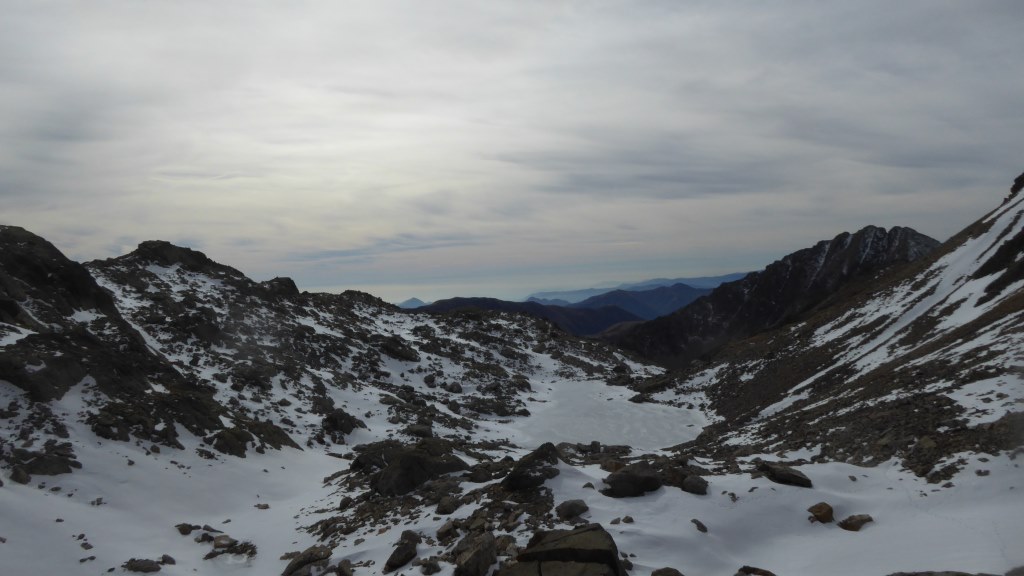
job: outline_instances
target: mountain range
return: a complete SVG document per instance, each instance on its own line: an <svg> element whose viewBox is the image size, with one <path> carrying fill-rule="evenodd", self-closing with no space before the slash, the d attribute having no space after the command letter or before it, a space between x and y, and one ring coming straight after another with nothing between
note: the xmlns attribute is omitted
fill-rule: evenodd
<svg viewBox="0 0 1024 576"><path fill-rule="evenodd" d="M145 241L127 255L83 264L71 261L46 240L15 226L0 226L0 533L0 567L4 574L141 572L172 574L366 574L529 575L1014 574L1024 574L1024 505L1020 459L1024 444L1024 203L1016 185L1003 204L941 245L906 228L865 228L792 254L738 281L727 282L667 316L622 326L595 339L579 339L546 320L516 311L469 309L444 314L404 310L365 293L302 293L287 277L257 282L195 250L159 241Z"/></svg>

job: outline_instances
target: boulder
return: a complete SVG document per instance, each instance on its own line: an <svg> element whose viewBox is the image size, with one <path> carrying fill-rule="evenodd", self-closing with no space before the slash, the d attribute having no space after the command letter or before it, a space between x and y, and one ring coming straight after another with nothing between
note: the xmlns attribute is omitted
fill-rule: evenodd
<svg viewBox="0 0 1024 576"><path fill-rule="evenodd" d="M686 492L697 495L706 495L709 484L708 481L698 475L694 474L685 477L680 488Z"/></svg>
<svg viewBox="0 0 1024 576"><path fill-rule="evenodd" d="M447 495L441 498L438 503L436 509L436 514L449 515L456 511L461 505L460 499Z"/></svg>
<svg viewBox="0 0 1024 576"><path fill-rule="evenodd" d="M620 563L618 550L611 535L598 524L591 524L570 530L537 531L517 558L520 563L540 563L539 569L542 574L556 573L553 568L558 568L566 573L571 568L586 574L611 574L615 576L625 576L625 572ZM597 566L585 567L571 567L575 564L588 564ZM547 569L550 563L566 563L566 565L551 565L552 570Z"/></svg>
<svg viewBox="0 0 1024 576"><path fill-rule="evenodd" d="M697 519L691 519L691 521L699 531L703 533L707 533L708 529L704 523Z"/></svg>
<svg viewBox="0 0 1024 576"><path fill-rule="evenodd" d="M652 572L651 576L684 576L681 572L676 569L669 567L657 569Z"/></svg>
<svg viewBox="0 0 1024 576"><path fill-rule="evenodd" d="M582 499L574 499L572 500L568 500L563 502L556 507L556 513L559 519L564 520L570 520L578 518L581 515L590 509Z"/></svg>
<svg viewBox="0 0 1024 576"><path fill-rule="evenodd" d="M656 470L644 464L628 466L611 474L603 480L608 487L601 490L602 494L615 498L636 497L661 488L662 482Z"/></svg>
<svg viewBox="0 0 1024 576"><path fill-rule="evenodd" d="M793 468L779 463L763 462L757 465L757 470L765 474L768 479L777 483L807 488L811 488L812 484L811 480L801 472Z"/></svg>
<svg viewBox="0 0 1024 576"><path fill-rule="evenodd" d="M760 568L748 566L742 566L738 571L735 576L776 576L774 573L768 570Z"/></svg>
<svg viewBox="0 0 1024 576"><path fill-rule="evenodd" d="M460 550L455 559L455 565L454 576L484 576L497 559L497 551L495 539L491 532L485 532L474 536L468 536L456 546L456 550Z"/></svg>
<svg viewBox="0 0 1024 576"><path fill-rule="evenodd" d="M377 494L390 496L407 494L428 481L447 473L468 469L468 465L462 460L450 453L450 446L443 442L435 439L426 439L411 447L403 447L385 451L382 457L384 467L370 483Z"/></svg>
<svg viewBox="0 0 1024 576"><path fill-rule="evenodd" d="M556 467L559 460L559 454L555 445L549 442L542 445L535 450L518 461L506 477L502 480L501 485L507 491L524 491L539 487L547 480L555 477L560 473Z"/></svg>
<svg viewBox="0 0 1024 576"><path fill-rule="evenodd" d="M856 515L852 515L839 522L838 525L842 529L855 532L860 530L867 523L873 522L873 518L867 514L858 514Z"/></svg>
<svg viewBox="0 0 1024 576"><path fill-rule="evenodd" d="M830 523L834 521L834 512L832 506L825 502L820 502L808 508L807 511L811 513L811 519L818 522L825 523Z"/></svg>
<svg viewBox="0 0 1024 576"><path fill-rule="evenodd" d="M306 549L291 560L282 573L282 576L292 576L309 565L317 565L326 564L332 553L332 548L325 546L318 546L314 545Z"/></svg>
<svg viewBox="0 0 1024 576"><path fill-rule="evenodd" d="M421 540L420 536L416 533L408 530L403 532L399 541L394 550L385 563L383 572L388 573L394 571L412 561L417 555L417 545Z"/></svg>

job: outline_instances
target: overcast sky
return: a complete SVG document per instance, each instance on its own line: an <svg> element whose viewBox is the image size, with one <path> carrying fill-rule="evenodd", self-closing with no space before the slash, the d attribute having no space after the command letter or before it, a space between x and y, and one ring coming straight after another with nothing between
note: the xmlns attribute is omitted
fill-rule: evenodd
<svg viewBox="0 0 1024 576"><path fill-rule="evenodd" d="M908 226L943 240L997 205L1024 164L1024 1L695 2L453 1L0 1L0 222L26 227L80 261L129 253L142 239L163 239L192 247L259 280L290 275L304 290L362 289L389 300L479 295L521 299L531 292L665 276L694 276L758 269L786 253L867 225Z"/></svg>

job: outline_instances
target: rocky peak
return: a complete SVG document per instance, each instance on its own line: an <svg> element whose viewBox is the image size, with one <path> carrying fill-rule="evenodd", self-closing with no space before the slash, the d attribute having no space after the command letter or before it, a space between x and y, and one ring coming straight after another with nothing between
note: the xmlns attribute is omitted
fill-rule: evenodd
<svg viewBox="0 0 1024 576"><path fill-rule="evenodd" d="M890 230L869 225L855 233L845 233L783 257L759 272L755 272L738 281L723 284L710 293L671 315L606 333L605 337L648 358L671 365L683 365L719 348L729 341L779 326L812 309L852 281L898 265L916 261L937 248L939 242L909 228L895 227Z"/></svg>

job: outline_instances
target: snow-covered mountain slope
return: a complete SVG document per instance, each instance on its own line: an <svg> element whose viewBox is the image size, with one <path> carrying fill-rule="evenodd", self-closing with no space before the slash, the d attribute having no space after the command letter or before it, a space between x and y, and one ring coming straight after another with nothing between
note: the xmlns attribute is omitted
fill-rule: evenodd
<svg viewBox="0 0 1024 576"><path fill-rule="evenodd" d="M1003 574L1024 564L1024 508L1019 454L1020 324L1019 247L1021 205L1006 205L925 262L794 325L734 344L706 365L687 373L667 373L599 343L572 338L542 320L504 313L421 314L401 310L363 293L307 294L285 278L259 283L192 250L148 241L132 254L83 266L70 262L45 241L17 228L0 230L0 574L90 574L158 569L161 574L433 574L465 576L544 574L689 574L882 574L918 570L960 570ZM824 501L847 529L828 521Z"/></svg>

